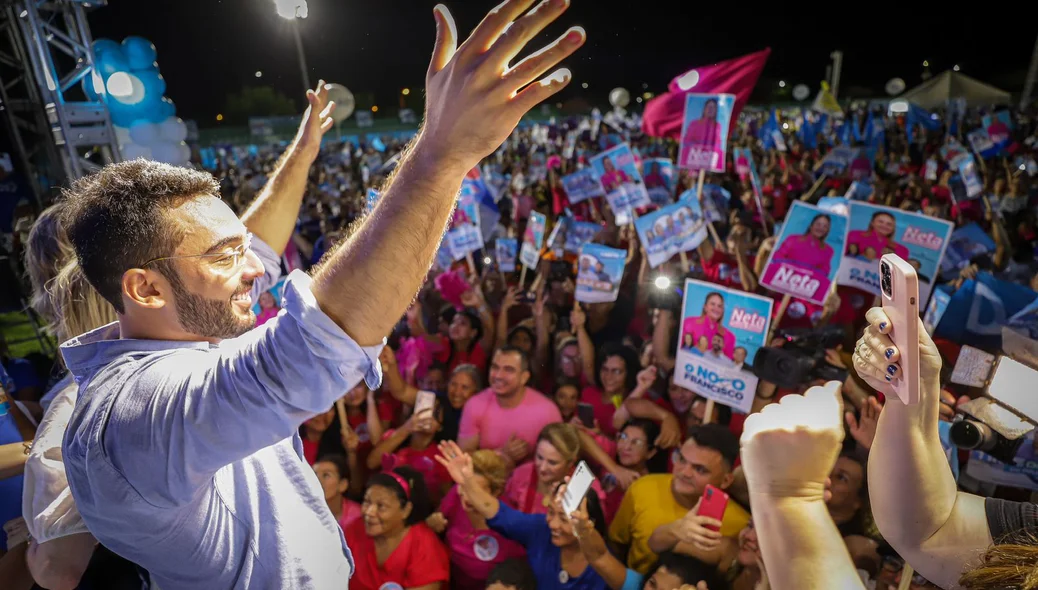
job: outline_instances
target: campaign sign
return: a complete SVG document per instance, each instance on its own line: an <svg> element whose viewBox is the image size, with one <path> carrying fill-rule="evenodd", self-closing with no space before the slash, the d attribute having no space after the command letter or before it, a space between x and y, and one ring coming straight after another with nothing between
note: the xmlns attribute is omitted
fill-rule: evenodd
<svg viewBox="0 0 1038 590"><path fill-rule="evenodd" d="M540 251L543 245L546 220L545 215L537 212L531 212L528 220L520 253L520 260L522 264L528 268L536 269L540 256Z"/></svg>
<svg viewBox="0 0 1038 590"><path fill-rule="evenodd" d="M933 336L934 332L938 326L949 304L951 297L948 293L940 289L935 289L933 294L925 311L923 319L924 327L929 335Z"/></svg>
<svg viewBox="0 0 1038 590"><path fill-rule="evenodd" d="M840 176L849 170L851 164L857 157L860 149L844 146L836 146L831 149L820 164L821 173L831 177Z"/></svg>
<svg viewBox="0 0 1038 590"><path fill-rule="evenodd" d="M577 254L583 246L585 244L592 241L603 228L601 225L595 223L578 221L569 218L571 222L567 224L567 230L564 248L566 252Z"/></svg>
<svg viewBox="0 0 1038 590"><path fill-rule="evenodd" d="M987 135L998 151L1005 149L1010 145L1012 139L1011 132L1013 125L1009 112L1005 110L1001 110L994 113L983 116L982 123Z"/></svg>
<svg viewBox="0 0 1038 590"><path fill-rule="evenodd" d="M1013 460L1014 464L1009 465L983 452L974 450L970 452L970 459L965 468L965 473L977 480L997 485L1013 487L1031 490L1038 490L1038 452L1035 448L1035 431L1026 434Z"/></svg>
<svg viewBox="0 0 1038 590"><path fill-rule="evenodd" d="M940 264L954 227L952 223L924 215L887 207L851 201L846 245L837 283L857 288L880 295L879 260L884 254L895 253L916 268L919 280L920 305L927 301L940 268Z"/></svg>
<svg viewBox="0 0 1038 590"><path fill-rule="evenodd" d="M495 243L495 257L497 262L498 268L501 272L512 272L516 270L516 259L518 252L518 241L514 238L498 238Z"/></svg>
<svg viewBox="0 0 1038 590"><path fill-rule="evenodd" d="M693 203L696 207L704 210L705 217L708 222L714 222L727 223L731 193L719 185L711 184L703 184L703 198L700 199L695 188L689 189L682 193L678 199L679 203Z"/></svg>
<svg viewBox="0 0 1038 590"><path fill-rule="evenodd" d="M758 379L749 369L759 348L764 346L771 320L772 302L769 298L723 288L715 284L689 279L685 283L681 329L674 373L674 383L716 402L746 413L750 411L755 395Z"/></svg>
<svg viewBox="0 0 1038 590"><path fill-rule="evenodd" d="M642 161L642 174L646 190L652 203L658 206L663 206L671 203L677 180L673 163L670 159L662 158L653 158Z"/></svg>
<svg viewBox="0 0 1038 590"><path fill-rule="evenodd" d="M450 230L447 234L447 239L451 255L454 260L464 259L470 254L478 251L484 247L483 237L477 225L460 225Z"/></svg>
<svg viewBox="0 0 1038 590"><path fill-rule="evenodd" d="M458 202L452 222L452 227L457 227L461 225L469 225L480 226L479 204L478 199L480 195L481 187L477 185L469 179L465 178L463 181L461 189L458 196Z"/></svg>
<svg viewBox="0 0 1038 590"><path fill-rule="evenodd" d="M926 180L935 181L937 180L938 166L938 162L932 158L927 160L925 164L924 177Z"/></svg>
<svg viewBox="0 0 1038 590"><path fill-rule="evenodd" d="M972 157L967 156L960 160L959 170L960 176L965 187L967 197L971 199L978 197L983 193L983 184L976 169L975 163Z"/></svg>
<svg viewBox="0 0 1038 590"><path fill-rule="evenodd" d="M614 213L617 225L631 224L634 209L646 207L652 204L642 179L633 153L628 144L624 143L596 155L590 160L595 178L598 180Z"/></svg>
<svg viewBox="0 0 1038 590"><path fill-rule="evenodd" d="M999 147L993 142L985 129L981 128L973 131L967 134L967 138L973 151L983 159L989 159L995 157L999 151Z"/></svg>
<svg viewBox="0 0 1038 590"><path fill-rule="evenodd" d="M940 267L944 280L953 280L963 268L967 267L973 258L995 251L996 245L993 239L976 223L972 223L954 231L951 235Z"/></svg>
<svg viewBox="0 0 1038 590"><path fill-rule="evenodd" d="M949 136L944 146L940 148L939 152L943 158L951 168L957 170L959 166L961 159L969 154L964 146L953 137Z"/></svg>
<svg viewBox="0 0 1038 590"><path fill-rule="evenodd" d="M590 198L603 196L604 192L595 175L591 168L586 168L574 173L561 177L562 184L568 199L571 204L575 204Z"/></svg>
<svg viewBox="0 0 1038 590"><path fill-rule="evenodd" d="M433 265L436 270L443 271L449 270L454 260L450 247L449 241L445 236L437 250Z"/></svg>
<svg viewBox="0 0 1038 590"><path fill-rule="evenodd" d="M846 239L847 223L846 218L796 200L787 216L776 242L777 247L771 254L762 274L761 285L780 293L786 294L821 305L824 301L840 267Z"/></svg>
<svg viewBox="0 0 1038 590"><path fill-rule="evenodd" d="M819 209L845 217L849 215L849 201L847 197L831 197L828 196L819 198L817 205Z"/></svg>
<svg viewBox="0 0 1038 590"><path fill-rule="evenodd" d="M708 236L700 205L694 200L689 200L662 207L656 211L635 219L635 227L651 268L655 268L676 254L697 248Z"/></svg>
<svg viewBox="0 0 1038 590"><path fill-rule="evenodd" d="M681 167L691 171L702 171L721 172L725 171L728 134L735 100L735 96L730 94L697 94L691 93L686 95L686 99L681 139L679 161Z"/></svg>
<svg viewBox="0 0 1038 590"><path fill-rule="evenodd" d="M611 248L596 244L586 244L580 249L575 296L576 301L588 303L611 302L617 299L626 261L627 251Z"/></svg>

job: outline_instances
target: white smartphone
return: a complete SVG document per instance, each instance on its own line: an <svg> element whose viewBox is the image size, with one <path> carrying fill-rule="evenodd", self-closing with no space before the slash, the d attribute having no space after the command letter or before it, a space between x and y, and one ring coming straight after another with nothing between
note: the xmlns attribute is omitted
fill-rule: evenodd
<svg viewBox="0 0 1038 590"><path fill-rule="evenodd" d="M594 475L588 465L584 461L580 461L569 481L562 499L563 508L568 517L574 510L578 509L584 497L587 493L595 479Z"/></svg>
<svg viewBox="0 0 1038 590"><path fill-rule="evenodd" d="M892 379L891 386L904 404L917 404L919 400L919 298L917 274L913 266L895 254L885 254L880 261L880 273L882 309L892 323L889 335L900 353L900 375Z"/></svg>
<svg viewBox="0 0 1038 590"><path fill-rule="evenodd" d="M432 392L419 390L416 395L416 400L413 413L415 417L419 417L424 412L431 412L433 411L436 399L436 394Z"/></svg>

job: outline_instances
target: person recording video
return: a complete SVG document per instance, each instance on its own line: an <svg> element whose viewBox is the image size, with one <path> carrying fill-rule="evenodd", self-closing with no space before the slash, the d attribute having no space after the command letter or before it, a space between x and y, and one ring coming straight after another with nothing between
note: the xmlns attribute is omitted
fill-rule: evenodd
<svg viewBox="0 0 1038 590"><path fill-rule="evenodd" d="M277 250L289 241L310 169L319 154L322 135L333 126L327 85L307 94L310 106L298 137L278 166L278 177L240 219L219 197L221 187L210 175L140 159L112 165L75 183L67 194L62 222L89 283L117 310L118 321L63 344L63 355L82 390L63 447L70 487L88 529L107 547L147 569L163 589L252 587L343 588L354 570L354 561L312 469L305 463L297 429L305 420L325 410L363 379L372 388L380 382L379 351L427 275L465 174L505 141L525 112L564 87L571 77L566 69L540 78L584 43L584 31L574 27L547 48L509 67L522 48L566 9L569 3L545 2L526 14L532 0L502 2L460 46L452 17L441 4L434 9L438 34L426 80L427 102L424 128L405 153L372 212L349 237L327 255L311 277L296 270L285 283L281 315L256 329L250 292L271 270L253 250L253 238Z"/></svg>

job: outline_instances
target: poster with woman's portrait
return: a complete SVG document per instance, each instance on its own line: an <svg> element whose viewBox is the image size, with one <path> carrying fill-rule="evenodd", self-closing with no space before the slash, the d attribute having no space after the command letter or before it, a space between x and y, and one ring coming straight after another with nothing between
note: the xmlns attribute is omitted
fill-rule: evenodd
<svg viewBox="0 0 1038 590"><path fill-rule="evenodd" d="M645 187L653 204L661 207L671 203L676 188L677 178L672 160L665 158L653 158L642 161L642 174Z"/></svg>
<svg viewBox="0 0 1038 590"><path fill-rule="evenodd" d="M760 283L771 290L822 305L840 268L846 238L847 218L802 202L797 201L787 214L781 233L777 237L775 250L771 254L764 270Z"/></svg>
<svg viewBox="0 0 1038 590"><path fill-rule="evenodd" d="M499 271L504 272L514 272L516 269L516 260L518 252L518 241L514 238L498 238L495 242L495 256L498 266Z"/></svg>
<svg viewBox="0 0 1038 590"><path fill-rule="evenodd" d="M614 214L617 225L626 225L633 220L634 210L652 205L633 153L628 144L624 143L598 154L591 159L591 166L598 181Z"/></svg>
<svg viewBox="0 0 1038 590"><path fill-rule="evenodd" d="M679 155L679 166L691 171L699 171L724 172L726 164L726 149L735 97L730 94L691 94L686 95L686 100Z"/></svg>
<svg viewBox="0 0 1038 590"><path fill-rule="evenodd" d="M693 199L665 206L656 211L642 216L635 220L635 227L646 254L650 266L654 268L667 261L676 254L694 249L700 245L707 237L707 229L699 203Z"/></svg>
<svg viewBox="0 0 1038 590"><path fill-rule="evenodd" d="M940 267L954 225L950 222L924 215L893 208L856 202L850 202L850 211L846 244L837 282L880 295L879 259L886 253L896 254L911 264L916 270L919 279L920 307L927 301Z"/></svg>
<svg viewBox="0 0 1038 590"><path fill-rule="evenodd" d="M571 204L575 204L590 198L603 196L604 192L595 175L591 168L585 168L569 175L562 176L561 181L567 197Z"/></svg>
<svg viewBox="0 0 1038 590"><path fill-rule="evenodd" d="M528 268L536 270L537 264L540 258L540 252L543 245L546 225L546 219L545 215L537 212L531 212L526 227L520 253L520 260L522 264Z"/></svg>
<svg viewBox="0 0 1038 590"><path fill-rule="evenodd" d="M755 395L758 379L749 369L758 349L764 345L769 330L772 311L772 299L739 291L722 288L715 284L690 279L685 281L685 288L674 378L674 383L714 401L746 413L750 411Z"/></svg>
<svg viewBox="0 0 1038 590"><path fill-rule="evenodd" d="M575 301L589 303L611 302L617 299L626 261L627 251L608 247L597 244L585 244L581 249L578 262L577 282L575 292Z"/></svg>

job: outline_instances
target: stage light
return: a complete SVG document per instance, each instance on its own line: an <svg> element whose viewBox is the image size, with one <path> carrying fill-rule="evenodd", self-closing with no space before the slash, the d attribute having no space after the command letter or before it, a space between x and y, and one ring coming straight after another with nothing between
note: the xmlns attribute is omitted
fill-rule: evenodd
<svg viewBox="0 0 1038 590"><path fill-rule="evenodd" d="M589 85L587 82L585 82L581 85L583 89L588 89Z"/></svg>
<svg viewBox="0 0 1038 590"><path fill-rule="evenodd" d="M374 113L377 113L379 109L380 108L376 105L371 107L371 111Z"/></svg>
<svg viewBox="0 0 1038 590"><path fill-rule="evenodd" d="M223 121L224 117L222 114L217 114L216 117L216 121L220 122Z"/></svg>
<svg viewBox="0 0 1038 590"><path fill-rule="evenodd" d="M636 102L640 104L641 103L643 102L643 99L640 97L636 97Z"/></svg>
<svg viewBox="0 0 1038 590"><path fill-rule="evenodd" d="M408 88L404 88L401 92L402 95L407 96L410 94L410 89Z"/></svg>
<svg viewBox="0 0 1038 590"><path fill-rule="evenodd" d="M783 122L782 127L784 130L788 130L789 126L788 123L784 123Z"/></svg>
<svg viewBox="0 0 1038 590"><path fill-rule="evenodd" d="M308 14L307 0L274 0L278 16L286 19L307 18Z"/></svg>
<svg viewBox="0 0 1038 590"><path fill-rule="evenodd" d="M261 78L263 74L262 71L258 71L254 73L256 78Z"/></svg>
<svg viewBox="0 0 1038 590"><path fill-rule="evenodd" d="M928 60L924 60L922 64L924 68L925 67L929 67L929 63Z"/></svg>
<svg viewBox="0 0 1038 590"><path fill-rule="evenodd" d="M670 278L664 275L659 275L661 276L657 276L654 282L655 287L661 290L667 289L671 286L671 282Z"/></svg>
<svg viewBox="0 0 1038 590"><path fill-rule="evenodd" d="M907 113L909 109L909 106L907 102L902 100L903 101L894 101L890 103L889 107L889 111L893 113Z"/></svg>
<svg viewBox="0 0 1038 590"><path fill-rule="evenodd" d="M489 265L493 262L492 261L491 257L487 256L486 256L483 261L485 265Z"/></svg>
<svg viewBox="0 0 1038 590"><path fill-rule="evenodd" d="M786 85L785 81L781 80L777 83L780 88L784 88Z"/></svg>
<svg viewBox="0 0 1038 590"><path fill-rule="evenodd" d="M956 64L956 65L953 66L953 71L957 72L960 71L960 66Z"/></svg>

